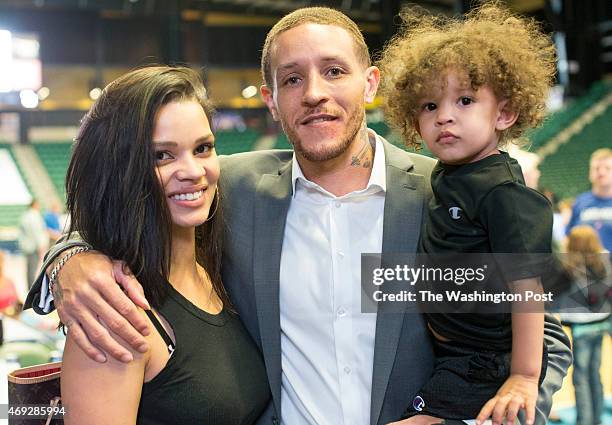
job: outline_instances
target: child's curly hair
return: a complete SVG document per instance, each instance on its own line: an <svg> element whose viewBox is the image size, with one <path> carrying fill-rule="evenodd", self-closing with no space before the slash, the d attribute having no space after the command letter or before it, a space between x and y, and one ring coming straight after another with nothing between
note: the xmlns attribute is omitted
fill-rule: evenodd
<svg viewBox="0 0 612 425"><path fill-rule="evenodd" d="M490 85L498 99L508 99L507 108L518 113L518 119L514 125L500 134L499 144L503 145L510 139L517 139L526 129L536 127L543 120L545 112L545 98L554 78L556 67L555 50L550 38L540 30L539 25L533 20L517 16L495 1L484 4L467 14L464 19L433 16L421 9L413 7L405 9L400 13L403 24L399 32L385 47L378 62L383 78L381 93L386 99L385 106L386 116L392 126L400 130L407 146L420 148L420 140L417 127L420 99L451 69L463 70L474 91L486 84Z"/></svg>

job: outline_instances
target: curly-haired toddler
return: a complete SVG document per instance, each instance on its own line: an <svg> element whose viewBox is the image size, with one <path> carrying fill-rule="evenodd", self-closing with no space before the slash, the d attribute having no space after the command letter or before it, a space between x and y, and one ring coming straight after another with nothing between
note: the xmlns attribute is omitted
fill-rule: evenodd
<svg viewBox="0 0 612 425"><path fill-rule="evenodd" d="M555 73L555 51L551 42L534 21L517 16L495 2L488 2L461 18L436 17L414 8L402 11L403 28L386 47L379 63L383 77L382 93L385 97L387 118L401 132L409 146L419 146L419 137L439 160L431 175L433 194L421 236L420 251L429 254L460 253L494 253L535 254L551 252L552 212L546 197L526 186L519 164L500 148L543 120L545 99ZM513 307L512 312L456 314L443 313L424 313L432 338L436 359L434 372L429 381L418 393L405 416L426 415L448 419L477 419L478 424L491 416L495 424L504 418L512 424L520 409L524 409L527 425L534 422L539 385L546 368L546 352L543 341L543 313L519 312ZM540 290L541 264L536 267L506 267L502 278L509 288Z"/></svg>

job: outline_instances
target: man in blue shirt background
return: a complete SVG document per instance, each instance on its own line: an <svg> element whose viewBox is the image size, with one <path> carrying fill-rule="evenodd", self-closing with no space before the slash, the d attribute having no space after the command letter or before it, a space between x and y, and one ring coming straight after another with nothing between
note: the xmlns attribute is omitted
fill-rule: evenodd
<svg viewBox="0 0 612 425"><path fill-rule="evenodd" d="M576 199L573 208L571 218L566 230L568 235L573 227L581 224L590 225L597 231L603 245L608 251L612 251L612 149L608 148L601 148L592 153L590 164L589 178L592 185L592 191L580 194Z"/></svg>

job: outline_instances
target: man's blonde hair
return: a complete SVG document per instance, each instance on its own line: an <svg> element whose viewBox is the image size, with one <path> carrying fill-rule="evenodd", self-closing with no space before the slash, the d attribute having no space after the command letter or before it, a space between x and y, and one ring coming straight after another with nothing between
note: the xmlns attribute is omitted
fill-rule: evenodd
<svg viewBox="0 0 612 425"><path fill-rule="evenodd" d="M595 150L592 154L590 160L591 162L596 161L603 159L605 159L612 158L612 149L608 148L602 148Z"/></svg>
<svg viewBox="0 0 612 425"><path fill-rule="evenodd" d="M355 22L345 15L337 10L325 7L308 7L299 9L285 16L276 23L268 33L266 37L262 52L261 61L261 69L263 81L270 90L273 90L271 63L271 50L274 42L281 33L301 25L309 23L323 25L332 25L346 30L353 40L355 47L355 51L359 60L367 67L371 64L369 51L364 39L363 35Z"/></svg>

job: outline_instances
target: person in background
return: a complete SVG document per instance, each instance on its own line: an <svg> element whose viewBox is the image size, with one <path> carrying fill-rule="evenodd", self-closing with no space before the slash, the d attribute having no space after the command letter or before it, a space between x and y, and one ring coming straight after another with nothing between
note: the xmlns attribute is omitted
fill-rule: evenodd
<svg viewBox="0 0 612 425"><path fill-rule="evenodd" d="M60 223L61 217L61 208L58 203L54 202L49 209L45 211L43 217L47 230L49 237L50 243L53 244L61 237L62 233L62 227Z"/></svg>
<svg viewBox="0 0 612 425"><path fill-rule="evenodd" d="M507 149L508 153L512 158L516 159L520 166L523 174L526 186L535 190L539 190L539 182L541 175L539 167L541 160L540 156L536 153L527 151L513 144L509 144Z"/></svg>
<svg viewBox="0 0 612 425"><path fill-rule="evenodd" d="M593 152L590 159L589 174L589 179L592 186L591 191L580 194L575 200L570 221L567 227L567 235L571 232L572 228L578 225L585 224L594 228L598 234L602 244L607 251L612 251L612 149L608 148L602 148Z"/></svg>
<svg viewBox="0 0 612 425"><path fill-rule="evenodd" d="M26 258L27 276L28 285L31 285L33 281L36 277L40 260L47 249L49 245L49 240L46 226L40 210L39 204L37 200L32 200L29 209L24 213L20 219L18 241L18 246L20 250Z"/></svg>
<svg viewBox="0 0 612 425"><path fill-rule="evenodd" d="M563 323L570 326L573 338L573 380L576 403L576 425L601 425L604 400L600 371L602 356L602 343L604 335L609 331L610 303L606 300L609 289L608 284L612 276L610 262L595 230L588 225L577 225L570 230L567 243L568 263L568 271L572 277L575 290L569 296L579 304L576 308L565 308L560 315Z"/></svg>
<svg viewBox="0 0 612 425"><path fill-rule="evenodd" d="M564 234L565 236L567 226L568 226L571 218L573 205L574 203L574 198L565 198L561 199L558 203L558 208L562 223L563 224Z"/></svg>
<svg viewBox="0 0 612 425"><path fill-rule="evenodd" d="M0 292L4 293L8 285L12 286L14 289L14 284L9 278L4 275L4 267L5 257L4 252L0 250ZM10 303L9 299L6 303L3 294L0 298L3 298L0 301L0 318L0 345L2 345L4 341L3 336L3 311Z"/></svg>
<svg viewBox="0 0 612 425"><path fill-rule="evenodd" d="M566 231L568 235L572 228L578 225L585 224L594 228L597 232L603 246L608 252L612 252L612 149L608 148L600 148L592 153L589 166L589 179L592 186L591 191L580 194L576 199L573 206L572 214ZM610 321L610 335L612 338L612 315Z"/></svg>
<svg viewBox="0 0 612 425"><path fill-rule="evenodd" d="M552 230L553 246L556 252L560 251L563 247L563 243L565 236L566 223L561 213L559 204L560 202L557 198L556 194L552 190L548 188L542 188L541 191L551 204L553 209L553 228Z"/></svg>
<svg viewBox="0 0 612 425"><path fill-rule="evenodd" d="M9 277L4 274L6 257L4 251L0 250L0 345L3 345L3 328L2 317L5 313L11 315L15 314L16 307L19 302L14 283Z"/></svg>

